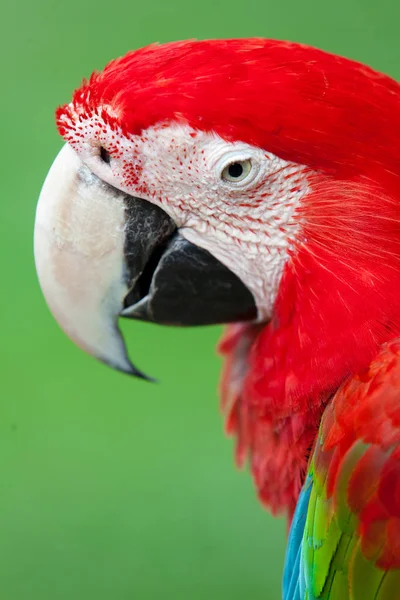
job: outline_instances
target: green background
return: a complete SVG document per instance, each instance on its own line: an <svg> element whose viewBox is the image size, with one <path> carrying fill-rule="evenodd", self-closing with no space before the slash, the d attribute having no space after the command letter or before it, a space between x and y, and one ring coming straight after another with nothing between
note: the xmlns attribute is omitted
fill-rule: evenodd
<svg viewBox="0 0 400 600"><path fill-rule="evenodd" d="M0 162L2 195L0 206L1 311L0 496L0 600L238 599L279 599L285 540L285 522L273 519L258 505L249 474L239 474L233 466L231 441L224 438L216 391L220 362L214 350L220 329L172 330L132 323L124 325L133 359L143 370L161 379L161 385L146 384L112 372L81 353L63 335L48 312L36 281L32 251L32 234L35 206L43 178L61 144L54 127L53 111L94 68L101 68L109 59L146 43L193 37L267 36L305 42L364 61L395 76L400 77L398 28L400 7L397 1L355 0L318 1L306 0L200 0L94 1L10 0L1 7Z"/></svg>

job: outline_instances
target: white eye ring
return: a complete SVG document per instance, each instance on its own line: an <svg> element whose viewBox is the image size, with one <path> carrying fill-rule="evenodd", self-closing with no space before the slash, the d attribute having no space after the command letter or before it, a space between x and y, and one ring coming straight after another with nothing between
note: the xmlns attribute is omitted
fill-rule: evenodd
<svg viewBox="0 0 400 600"><path fill-rule="evenodd" d="M243 160L236 160L225 166L221 174L221 178L225 181L232 183L237 183L241 182L246 179L251 172L252 168L252 164L250 159Z"/></svg>

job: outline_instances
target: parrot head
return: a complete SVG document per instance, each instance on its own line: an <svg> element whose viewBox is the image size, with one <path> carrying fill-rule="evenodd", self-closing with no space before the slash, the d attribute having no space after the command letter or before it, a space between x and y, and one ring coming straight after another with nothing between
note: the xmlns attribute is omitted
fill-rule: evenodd
<svg viewBox="0 0 400 600"><path fill-rule="evenodd" d="M49 306L60 326L79 347L118 370L145 377L130 361L119 327L119 317L172 325L232 324L220 348L227 358L222 383L223 402L228 415L228 428L238 435L238 462L249 452L261 497L275 509L293 504L323 406L347 375L368 363L379 345L400 330L398 291L400 287L400 233L397 201L400 191L399 129L400 91L398 83L358 63L298 44L259 39L178 42L148 46L111 62L76 90L70 103L57 109L57 126L65 142L46 179L39 199L35 228L35 257L40 283Z"/></svg>

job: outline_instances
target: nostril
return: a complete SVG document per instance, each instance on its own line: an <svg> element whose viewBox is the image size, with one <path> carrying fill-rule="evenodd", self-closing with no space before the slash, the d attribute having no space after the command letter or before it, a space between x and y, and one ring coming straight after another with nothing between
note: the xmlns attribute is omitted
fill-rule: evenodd
<svg viewBox="0 0 400 600"><path fill-rule="evenodd" d="M109 152L103 147L100 147L100 157L103 162L107 164L110 164L111 157Z"/></svg>

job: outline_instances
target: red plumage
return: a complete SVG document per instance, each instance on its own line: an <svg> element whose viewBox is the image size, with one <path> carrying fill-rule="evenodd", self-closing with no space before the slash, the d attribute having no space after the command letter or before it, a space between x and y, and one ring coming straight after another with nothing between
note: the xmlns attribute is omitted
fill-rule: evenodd
<svg viewBox="0 0 400 600"><path fill-rule="evenodd" d="M76 115L100 114L105 122L134 135L154 124L180 122L201 130L214 131L226 140L240 140L263 148L284 159L310 167L310 190L297 214L302 232L285 268L271 322L263 327L254 325L230 328L220 348L227 359L222 385L223 406L228 416L227 428L238 436L237 456L240 464L248 453L261 499L275 511L284 510L292 514L324 407L345 379L369 365L382 343L400 335L400 272L399 181L400 86L388 77L355 62L302 45L258 39L174 43L141 49L110 63L102 73L96 73L75 93L72 104L58 109L57 118L60 132L68 140Z"/></svg>
<svg viewBox="0 0 400 600"><path fill-rule="evenodd" d="M316 454L318 462L316 469L320 476L327 472L327 497L333 496L342 503L346 503L357 518L362 550L366 559L371 560L384 570L400 568L400 379L400 342L396 340L384 346L369 367L343 385L325 412L319 441L320 449ZM345 499L338 488L337 482L349 451L357 445L366 450L351 471Z"/></svg>
<svg viewBox="0 0 400 600"><path fill-rule="evenodd" d="M101 110L101 105L112 105L116 123L128 132L137 134L152 125L165 121L187 122L195 128L216 132L226 139L244 141L266 149L283 158L334 173L370 173L372 167L382 172L398 170L398 151L388 157L384 155L385 148L397 148L399 121L399 85L388 77L356 62L300 44L255 38L232 40L188 41L146 46L109 63L101 73L94 73L88 82L75 92L72 102L83 114ZM68 115L70 108L63 106L57 116ZM64 125L60 122L61 134L66 133Z"/></svg>

